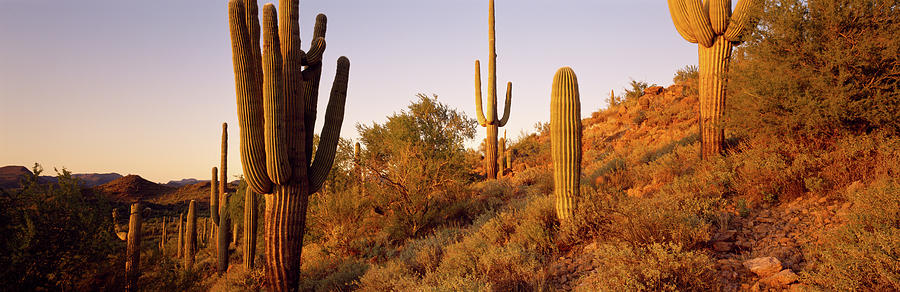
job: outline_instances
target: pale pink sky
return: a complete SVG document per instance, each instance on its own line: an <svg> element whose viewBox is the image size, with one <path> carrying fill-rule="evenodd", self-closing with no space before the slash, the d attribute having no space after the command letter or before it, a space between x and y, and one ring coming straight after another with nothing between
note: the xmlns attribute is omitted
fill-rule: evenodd
<svg viewBox="0 0 900 292"><path fill-rule="evenodd" d="M229 177L240 173L233 77L225 0L183 1L114 1L110 0L50 1L0 0L0 138L0 166L43 164L46 169L63 166L75 172L114 172L139 175L156 182L187 178L208 179L210 167L218 164L220 124L229 122ZM578 1L496 0L497 17L498 83L514 82L514 94L510 121L506 128L512 137L532 130L535 123L549 120L549 93L555 69L571 65L580 80L583 117L603 107L611 88L620 93L632 78L668 86L676 69L697 63L696 46L681 39L673 26L664 0ZM474 116L474 59L481 59L486 72L487 46L487 0L422 1L408 0L301 0L302 37L307 41L317 13L326 13L329 19L320 113L324 111L337 57L345 55L351 59L350 83L342 137L356 138L355 124L385 121L385 116L405 108L417 93L439 94L441 100Z"/></svg>

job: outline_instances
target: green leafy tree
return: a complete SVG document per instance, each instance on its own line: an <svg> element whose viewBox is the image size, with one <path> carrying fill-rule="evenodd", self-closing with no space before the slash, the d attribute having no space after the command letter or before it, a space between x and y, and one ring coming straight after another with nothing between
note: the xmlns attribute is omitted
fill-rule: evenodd
<svg viewBox="0 0 900 292"><path fill-rule="evenodd" d="M838 132L860 133L878 130L896 133L900 130L900 97L898 91L900 72L900 0L851 0L839 1L817 0L769 0L755 12L759 27L746 38L746 45L736 52L732 80L737 94L729 114L735 129L770 135L790 135L827 138Z"/></svg>
<svg viewBox="0 0 900 292"><path fill-rule="evenodd" d="M463 191L465 183L474 179L466 162L465 140L474 139L476 122L461 112L437 101L437 96L429 97L423 94L417 94L418 100L409 105L407 110L390 116L384 124L358 125L358 130L366 150L364 156L366 172L379 187L366 189L378 198L377 207L382 209L386 216L390 216L388 231L395 238L415 237L442 221L448 206L454 202L454 197Z"/></svg>
<svg viewBox="0 0 900 292"><path fill-rule="evenodd" d="M0 228L3 232L0 255L0 281L7 287L24 290L89 290L93 288L93 277L110 270L124 270L124 259L121 268L111 267L107 255L124 254L124 243L114 238L110 219L111 205L100 197L86 195L68 170L57 171L58 184L40 183L38 178L44 169L36 163L32 174L22 182L22 188L0 196Z"/></svg>

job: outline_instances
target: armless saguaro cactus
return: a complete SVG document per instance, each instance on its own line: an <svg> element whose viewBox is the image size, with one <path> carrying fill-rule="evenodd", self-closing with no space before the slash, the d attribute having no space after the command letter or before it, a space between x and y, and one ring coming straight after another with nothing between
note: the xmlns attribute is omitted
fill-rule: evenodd
<svg viewBox="0 0 900 292"><path fill-rule="evenodd" d="M504 136L498 140L498 165L499 163L498 179L504 174L506 170L505 165L506 142L506 134L504 130Z"/></svg>
<svg viewBox="0 0 900 292"><path fill-rule="evenodd" d="M227 123L223 123L222 126L220 166L218 174L222 181L218 182L216 167L212 167L212 173L210 199L210 216L212 220L214 228L216 229L217 273L221 274L227 271L229 255L228 256L229 244L228 232L230 228L230 219L227 215L227 195L226 191L227 181Z"/></svg>
<svg viewBox="0 0 900 292"><path fill-rule="evenodd" d="M278 16L274 4L266 4L263 8L263 51L260 55L259 35L260 31L255 0L230 0L229 5L229 19L233 54L240 138L241 159L244 176L253 192L265 195L265 251L267 280L271 291L298 290L302 244L309 195L319 190L332 166L342 124L350 64L346 57L338 58L336 74L325 116L325 123L314 158L312 133L315 124L319 82L325 45L326 17L320 14L317 18L310 49L305 52L301 49L299 22L299 1L279 0Z"/></svg>
<svg viewBox="0 0 900 292"><path fill-rule="evenodd" d="M498 128L505 126L509 119L512 93L512 83L508 82L507 86L506 99L503 117L498 119L497 102L496 69L496 61L497 57L495 43L494 6L494 0L490 0L489 5L489 59L488 74L487 101L486 116L482 106L482 99L480 65L480 61L476 59L475 63L476 71L475 76L476 98L476 116L479 124L487 129L487 136L485 146L485 153L484 168L488 179L499 178L498 169Z"/></svg>
<svg viewBox="0 0 900 292"><path fill-rule="evenodd" d="M195 260L195 255L197 251L197 230L196 204L195 200L190 200L187 218L184 245L184 268L188 270L192 269L193 264Z"/></svg>
<svg viewBox="0 0 900 292"><path fill-rule="evenodd" d="M573 70L567 66L558 70L555 75L552 88L550 133L551 137L551 150L554 173L554 192L556 200L557 215L561 222L570 219L574 212L580 192L580 182L582 151L581 145L582 137L582 130L580 108L580 100L577 79Z"/></svg>
<svg viewBox="0 0 900 292"><path fill-rule="evenodd" d="M124 287L125 291L138 291L138 279L140 275L140 246L142 234L142 221L149 209L143 210L140 202L135 202L130 207L129 225L127 231L119 231L117 210L113 210L112 215L116 234L119 239L126 241L126 259L125 268L126 282Z"/></svg>
<svg viewBox="0 0 900 292"><path fill-rule="evenodd" d="M255 259L257 238L258 212L257 196L249 186L245 191L244 206L244 216L243 220L244 228L243 247L244 267L248 272L253 268Z"/></svg>
<svg viewBox="0 0 900 292"><path fill-rule="evenodd" d="M165 249L167 233L166 227L167 223L167 218L163 216L162 221L162 226L161 235L159 243L159 247L161 254L165 255Z"/></svg>
<svg viewBox="0 0 900 292"><path fill-rule="evenodd" d="M677 30L682 37L689 42L699 44L700 125L701 137L701 154L704 159L719 155L723 148L724 132L720 124L721 117L725 106L726 96L726 74L730 59L733 46L741 41L741 36L746 30L749 20L749 9L757 0L740 0L732 14L732 0L667 0L671 16Z"/></svg>
<svg viewBox="0 0 900 292"><path fill-rule="evenodd" d="M178 230L177 247L176 254L176 258L181 258L183 257L184 245L184 228L183 230L184 214L182 213L180 214L179 215Z"/></svg>

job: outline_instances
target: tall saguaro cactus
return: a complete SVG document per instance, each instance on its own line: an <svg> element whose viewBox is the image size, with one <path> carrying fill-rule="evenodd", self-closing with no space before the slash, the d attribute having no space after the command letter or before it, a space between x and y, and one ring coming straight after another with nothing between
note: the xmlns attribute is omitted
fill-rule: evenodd
<svg viewBox="0 0 900 292"><path fill-rule="evenodd" d="M723 148L724 132L720 125L726 99L726 74L730 60L733 46L741 41L741 36L747 29L749 18L749 10L756 0L739 0L735 9L732 13L732 0L668 0L669 10L676 29L683 38L689 42L699 44L700 127L701 135L701 154L704 159L719 155Z"/></svg>
<svg viewBox="0 0 900 292"><path fill-rule="evenodd" d="M159 247L161 254L165 255L165 248L167 236L167 232L166 228L167 222L167 218L163 217L162 223L162 227L160 240L159 243Z"/></svg>
<svg viewBox="0 0 900 292"><path fill-rule="evenodd" d="M227 123L222 123L221 150L221 158L219 172L219 177L221 177L221 184L218 180L216 167L212 168L211 188L210 197L210 216L213 222L213 225L216 230L217 269L217 273L221 274L227 271L229 258L228 251L229 244L228 233L230 226L227 214L227 196L226 192L227 180Z"/></svg>
<svg viewBox="0 0 900 292"><path fill-rule="evenodd" d="M512 93L512 83L508 82L507 86L506 99L503 117L498 119L497 102L496 69L496 58L497 60L495 41L494 0L490 0L489 5L489 56L487 98L487 109L482 109L482 95L480 65L480 60L475 60L476 113L477 119L479 124L487 129L487 136L485 146L485 153L484 168L488 179L498 178L498 128L505 126L509 119Z"/></svg>
<svg viewBox="0 0 900 292"><path fill-rule="evenodd" d="M184 249L184 230L183 225L184 219L184 215L182 212L180 215L179 213L178 232L177 245L176 254L176 258L181 258L183 257Z"/></svg>
<svg viewBox="0 0 900 292"><path fill-rule="evenodd" d="M138 279L140 275L140 246L142 235L142 221L145 214L148 210L142 210L140 201L130 205L130 211L128 231L119 231L117 210L113 210L112 215L116 235L121 240L126 241L126 257L125 270L126 280L124 289L127 291L136 291L139 289L138 284Z"/></svg>
<svg viewBox="0 0 900 292"><path fill-rule="evenodd" d="M321 73L322 57L325 47L326 17L320 14L317 18L310 49L305 52L301 49L299 22L299 1L279 0L278 16L274 4L266 4L263 8L263 51L260 55L259 30L256 2L251 0L230 0L229 5L229 19L233 54L239 126L241 159L244 176L253 192L265 195L265 248L267 280L272 291L298 290L301 252L309 194L319 190L332 166L342 123L350 63L346 57L338 58L336 74L325 116L325 123L314 158L312 133L315 123L319 81Z"/></svg>
<svg viewBox="0 0 900 292"><path fill-rule="evenodd" d="M580 191L580 184L582 149L581 145L582 137L582 130L580 108L580 100L577 79L573 70L568 67L563 67L556 72L553 83L551 98L551 119L550 124L551 150L554 173L554 192L556 200L557 217L562 221L570 219L574 212Z"/></svg>
<svg viewBox="0 0 900 292"><path fill-rule="evenodd" d="M195 260L195 255L197 251L197 229L196 204L195 200L190 200L187 217L184 245L184 268L188 270L192 269L193 264Z"/></svg>

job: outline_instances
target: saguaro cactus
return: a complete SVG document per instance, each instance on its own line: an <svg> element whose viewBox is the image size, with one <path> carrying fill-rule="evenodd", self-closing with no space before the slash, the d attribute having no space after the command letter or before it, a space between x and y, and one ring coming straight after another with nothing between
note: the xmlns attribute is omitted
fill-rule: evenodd
<svg viewBox="0 0 900 292"><path fill-rule="evenodd" d="M485 155L484 166L487 178L498 178L498 151L497 147L498 139L498 128L505 126L509 118L512 93L512 83L508 82L507 86L506 99L504 111L502 118L498 119L497 115L496 64L496 59L494 9L494 1L490 0L489 5L489 59L486 116L482 106L482 99L480 65L480 61L476 59L475 64L476 69L475 76L476 98L476 116L479 124L487 129L487 136L485 146Z"/></svg>
<svg viewBox="0 0 900 292"><path fill-rule="evenodd" d="M701 154L704 159L720 154L723 148L724 132L721 127L720 122L726 99L726 75L733 46L741 41L741 37L749 23L749 10L756 0L740 0L732 14L732 0L667 0L671 16L677 30L682 37L689 42L699 44L700 125L701 139Z"/></svg>
<svg viewBox="0 0 900 292"><path fill-rule="evenodd" d="M244 207L244 216L243 220L244 226L243 248L244 268L248 271L253 268L256 251L256 244L258 219L258 211L257 196L250 187L245 190Z"/></svg>
<svg viewBox="0 0 900 292"><path fill-rule="evenodd" d="M196 204L195 200L190 200L187 218L184 245L184 268L190 270L192 268L197 250L197 230Z"/></svg>
<svg viewBox="0 0 900 292"><path fill-rule="evenodd" d="M267 281L271 291L285 291L298 289L301 250L309 195L319 190L332 166L342 123L350 63L346 57L338 58L336 74L325 116L325 122L314 160L312 156L313 144L312 133L315 123L319 81L321 73L322 57L325 47L326 17L320 14L317 18L310 49L305 52L300 48L299 1L279 0L278 17L273 3L263 6L263 51L261 56L258 40L260 31L255 0L230 0L229 5L229 20L233 53L240 136L240 150L244 176L249 186L255 193L266 194L265 223Z"/></svg>
<svg viewBox="0 0 900 292"><path fill-rule="evenodd" d="M579 196L582 152L581 144L582 138L582 130L580 108L580 100L577 79L573 70L568 67L563 67L556 72L553 83L551 101L551 118L550 127L552 160L554 169L554 192L556 200L557 216L562 222L572 217Z"/></svg>
<svg viewBox="0 0 900 292"><path fill-rule="evenodd" d="M505 165L506 143L506 131L504 131L504 135L503 137L499 139L498 154L498 165L499 163L498 179L503 175L506 170Z"/></svg>
<svg viewBox="0 0 900 292"><path fill-rule="evenodd" d="M182 212L180 215L179 213L178 231L176 258L181 258L183 257L184 249L184 231L183 227L184 215Z"/></svg>
<svg viewBox="0 0 900 292"><path fill-rule="evenodd" d="M226 191L227 181L227 123L222 123L221 150L221 158L219 171L219 175L222 180L220 184L218 181L216 166L212 168L212 173L210 199L210 216L213 222L214 228L216 229L217 267L217 272L221 274L227 271L228 265L229 240L228 235L230 218L227 215L227 195Z"/></svg>
<svg viewBox="0 0 900 292"><path fill-rule="evenodd" d="M167 226L167 218L163 216L162 221L162 226L161 235L159 243L159 247L161 254L165 255L165 247L167 235L166 224Z"/></svg>
<svg viewBox="0 0 900 292"><path fill-rule="evenodd" d="M134 291L138 290L138 279L140 275L140 245L142 234L142 221L145 214L142 213L148 213L149 209L143 210L140 202L135 202L130 207L129 225L127 231L119 231L117 210L114 209L112 213L114 226L117 237L121 240L126 241L126 257L125 270L126 280L124 289L127 291Z"/></svg>

